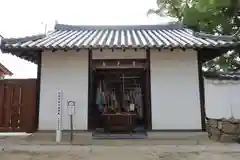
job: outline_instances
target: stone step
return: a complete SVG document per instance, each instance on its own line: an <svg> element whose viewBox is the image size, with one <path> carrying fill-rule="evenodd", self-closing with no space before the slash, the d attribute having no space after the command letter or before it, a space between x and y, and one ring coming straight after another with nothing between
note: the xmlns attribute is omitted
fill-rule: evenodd
<svg viewBox="0 0 240 160"><path fill-rule="evenodd" d="M70 142L70 137L69 133L64 133L62 139L61 143L57 143L60 144L64 144L87 145L183 145L187 145L206 144L215 143L208 139L207 134L202 132L197 133L189 132L181 133L183 132L150 132L148 133L148 137L145 139L107 139L101 140L103 139L93 139L92 137L92 133L88 132L86 133L74 133L73 140L73 142ZM58 144L55 142L56 136L55 138L55 133L35 133L30 136L26 137L18 137L20 138L14 137L15 138L9 137L5 138L1 143L6 143L23 144L27 145L31 144L52 145Z"/></svg>

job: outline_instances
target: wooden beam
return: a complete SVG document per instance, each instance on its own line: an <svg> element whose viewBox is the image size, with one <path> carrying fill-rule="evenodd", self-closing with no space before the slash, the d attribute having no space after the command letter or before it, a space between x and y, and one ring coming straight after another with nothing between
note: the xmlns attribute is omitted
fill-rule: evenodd
<svg viewBox="0 0 240 160"><path fill-rule="evenodd" d="M204 63L213 59L217 57L221 56L226 53L227 53L228 50L214 49L197 49L199 50L195 50L200 54L201 54L201 59L199 60L203 63Z"/></svg>

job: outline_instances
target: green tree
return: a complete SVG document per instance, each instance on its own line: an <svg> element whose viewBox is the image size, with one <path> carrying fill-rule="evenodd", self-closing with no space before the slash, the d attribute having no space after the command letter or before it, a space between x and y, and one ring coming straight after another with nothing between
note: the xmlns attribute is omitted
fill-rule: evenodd
<svg viewBox="0 0 240 160"><path fill-rule="evenodd" d="M212 34L223 35L231 35L237 38L235 40L240 40L238 36L240 31L240 0L157 0L157 9L150 9L147 14L156 14L162 16L171 17L182 23L195 31L201 31ZM239 56L240 50L238 47L237 49L229 53L215 59L204 64L204 68L206 68L210 71L230 71L239 70L240 68Z"/></svg>

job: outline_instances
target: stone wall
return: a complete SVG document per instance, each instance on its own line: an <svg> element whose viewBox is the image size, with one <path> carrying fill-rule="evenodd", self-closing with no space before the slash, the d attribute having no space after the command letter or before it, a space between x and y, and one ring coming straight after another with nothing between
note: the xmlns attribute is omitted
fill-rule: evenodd
<svg viewBox="0 0 240 160"><path fill-rule="evenodd" d="M232 119L234 118L227 119L221 118L223 119L217 119L207 118L207 128L209 139L222 142L239 142L240 136L240 119Z"/></svg>

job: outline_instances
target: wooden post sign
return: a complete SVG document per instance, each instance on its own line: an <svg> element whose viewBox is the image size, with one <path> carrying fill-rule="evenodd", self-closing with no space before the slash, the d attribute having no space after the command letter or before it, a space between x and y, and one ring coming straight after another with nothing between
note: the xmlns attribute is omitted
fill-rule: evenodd
<svg viewBox="0 0 240 160"><path fill-rule="evenodd" d="M60 142L62 138L62 96L63 92L62 91L58 91L57 94L57 120L56 135L56 142Z"/></svg>

